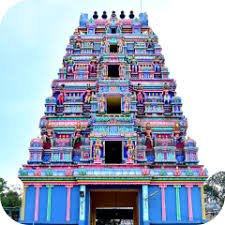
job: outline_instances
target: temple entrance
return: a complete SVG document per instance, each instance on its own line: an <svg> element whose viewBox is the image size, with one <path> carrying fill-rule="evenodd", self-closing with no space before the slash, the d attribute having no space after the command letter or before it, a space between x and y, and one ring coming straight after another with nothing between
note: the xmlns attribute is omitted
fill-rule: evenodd
<svg viewBox="0 0 225 225"><path fill-rule="evenodd" d="M115 96L113 97L107 97L107 113L110 114L121 114L121 97L119 96Z"/></svg>
<svg viewBox="0 0 225 225"><path fill-rule="evenodd" d="M105 141L105 163L108 164L118 164L122 163L122 142L120 141Z"/></svg>
<svg viewBox="0 0 225 225"><path fill-rule="evenodd" d="M138 191L134 190L124 191L126 190L95 190L91 192L91 225L139 225L138 212Z"/></svg>
<svg viewBox="0 0 225 225"><path fill-rule="evenodd" d="M118 208L114 207L115 208L96 208L96 225L100 225L123 224L133 224L133 207L122 207Z"/></svg>

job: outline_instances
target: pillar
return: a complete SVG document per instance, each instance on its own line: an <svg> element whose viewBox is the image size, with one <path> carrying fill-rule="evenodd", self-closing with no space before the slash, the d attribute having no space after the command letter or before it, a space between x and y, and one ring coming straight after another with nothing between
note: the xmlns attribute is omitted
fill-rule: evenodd
<svg viewBox="0 0 225 225"><path fill-rule="evenodd" d="M79 220L79 225L84 225L85 223L85 209L86 193L86 187L85 185L81 185L80 188L80 205Z"/></svg>
<svg viewBox="0 0 225 225"><path fill-rule="evenodd" d="M21 220L24 220L25 218L25 213L26 199L26 190L28 186L24 185L23 192L22 202L21 213Z"/></svg>
<svg viewBox="0 0 225 225"><path fill-rule="evenodd" d="M47 205L47 221L49 222L51 218L51 210L52 196L52 190L53 186L51 185L47 185L46 187L48 188L48 192Z"/></svg>
<svg viewBox="0 0 225 225"><path fill-rule="evenodd" d="M161 198L162 204L161 202L162 206L162 221L166 221L166 206L165 193L165 189L167 186L168 185L162 184L161 186L160 184L161 192Z"/></svg>
<svg viewBox="0 0 225 225"><path fill-rule="evenodd" d="M70 217L71 205L71 187L72 189L73 185L68 185L66 186L67 190L67 199L66 214L66 221L70 221Z"/></svg>
<svg viewBox="0 0 225 225"><path fill-rule="evenodd" d="M194 186L189 184L187 185L186 186L187 190L188 188L188 206L189 220L192 221L193 220L193 216L192 201L192 197L191 188Z"/></svg>
<svg viewBox="0 0 225 225"><path fill-rule="evenodd" d="M204 191L204 186L202 185L199 186L201 193L201 199L202 213L202 219L205 220L206 220L205 207Z"/></svg>
<svg viewBox="0 0 225 225"><path fill-rule="evenodd" d="M177 221L180 221L181 220L181 216L180 201L180 191L179 190L181 186L180 185L176 185L174 186L176 190L176 207Z"/></svg>
<svg viewBox="0 0 225 225"><path fill-rule="evenodd" d="M143 225L145 225L149 224L149 209L148 202L149 198L148 189L148 185L142 185L142 198L143 214Z"/></svg>
<svg viewBox="0 0 225 225"><path fill-rule="evenodd" d="M34 219L34 221L38 221L39 213L39 205L40 193L40 189L42 185L38 184L35 184L34 187L36 188L35 203Z"/></svg>

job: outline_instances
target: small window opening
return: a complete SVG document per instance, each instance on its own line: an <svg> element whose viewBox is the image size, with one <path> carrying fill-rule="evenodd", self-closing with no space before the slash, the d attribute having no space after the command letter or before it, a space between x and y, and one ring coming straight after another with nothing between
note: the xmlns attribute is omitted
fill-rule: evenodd
<svg viewBox="0 0 225 225"><path fill-rule="evenodd" d="M111 33L114 34L116 33L116 28L111 28Z"/></svg>
<svg viewBox="0 0 225 225"><path fill-rule="evenodd" d="M121 98L119 97L108 97L107 100L107 113L110 114L121 114Z"/></svg>
<svg viewBox="0 0 225 225"><path fill-rule="evenodd" d="M113 53L117 53L118 51L118 47L119 49L118 45L110 45L110 52Z"/></svg>
<svg viewBox="0 0 225 225"><path fill-rule="evenodd" d="M119 77L119 65L108 65L108 77L115 78Z"/></svg>
<svg viewBox="0 0 225 225"><path fill-rule="evenodd" d="M120 141L106 141L105 144L105 163L112 164L118 164L122 163L122 142Z"/></svg>

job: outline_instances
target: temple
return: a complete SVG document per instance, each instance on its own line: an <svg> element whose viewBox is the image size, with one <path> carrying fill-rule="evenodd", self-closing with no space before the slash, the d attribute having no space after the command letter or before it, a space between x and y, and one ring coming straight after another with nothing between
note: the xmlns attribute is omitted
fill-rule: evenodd
<svg viewBox="0 0 225 225"><path fill-rule="evenodd" d="M207 171L199 162L197 154L198 150L195 141L186 135L187 127L187 120L183 115L181 98L176 95L176 81L170 78L168 69L165 64L157 36L149 26L147 13L140 13L137 18L132 10L127 16L122 10L117 16L115 10L109 15L104 11L100 18L96 11L91 18L86 14L81 14L78 27L70 38L57 78L52 83L52 96L46 98L44 115L40 120L40 136L31 140L29 151L29 161L19 169L19 177L24 184L24 188L20 218L20 223L40 225L46 224L101 225L130 225L187 224L191 225L205 223L204 192L203 185L207 177Z"/></svg>

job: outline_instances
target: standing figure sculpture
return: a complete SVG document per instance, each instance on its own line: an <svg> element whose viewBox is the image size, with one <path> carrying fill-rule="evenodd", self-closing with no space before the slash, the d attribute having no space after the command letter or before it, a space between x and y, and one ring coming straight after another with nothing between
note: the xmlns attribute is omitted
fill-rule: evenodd
<svg viewBox="0 0 225 225"><path fill-rule="evenodd" d="M60 93L57 97L57 102L59 105L63 105L64 101L64 94L65 93L61 92Z"/></svg>
<svg viewBox="0 0 225 225"><path fill-rule="evenodd" d="M72 145L73 149L79 149L81 145L81 136L79 131L75 130L72 141Z"/></svg>
<svg viewBox="0 0 225 225"><path fill-rule="evenodd" d="M163 88L162 92L161 96L162 94L163 102L166 104L170 104L170 102L171 98L169 93L170 91L169 87L167 83L165 83Z"/></svg>
<svg viewBox="0 0 225 225"><path fill-rule="evenodd" d="M98 104L98 108L99 112L103 113L104 111L105 113L105 100L104 96L101 96L101 97Z"/></svg>
<svg viewBox="0 0 225 225"><path fill-rule="evenodd" d="M97 63L96 56L93 56L90 62L89 69L89 73L96 73L97 69Z"/></svg>
<svg viewBox="0 0 225 225"><path fill-rule="evenodd" d="M127 148L127 155L128 159L127 159L126 163L130 163L128 164L133 163L134 163L134 146L133 142L131 138L129 138L126 146Z"/></svg>
<svg viewBox="0 0 225 225"><path fill-rule="evenodd" d="M66 62L67 68L67 72L69 73L73 73L74 71L74 62L72 58L72 56L70 56Z"/></svg>
<svg viewBox="0 0 225 225"><path fill-rule="evenodd" d="M100 164L102 163L101 156L101 150L103 146L100 139L97 139L95 144L94 145L94 163L96 164Z"/></svg>
<svg viewBox="0 0 225 225"><path fill-rule="evenodd" d="M131 58L130 63L131 61L131 73L138 73L138 68L137 59L136 61L134 54Z"/></svg>
<svg viewBox="0 0 225 225"><path fill-rule="evenodd" d="M124 101L124 112L129 112L130 110L130 98L126 95L125 94Z"/></svg>
<svg viewBox="0 0 225 225"><path fill-rule="evenodd" d="M44 133L43 131L41 138L43 149L50 149L52 145L51 142L51 136L46 130Z"/></svg>
<svg viewBox="0 0 225 225"><path fill-rule="evenodd" d="M152 149L153 147L153 136L152 129L150 123L146 123L145 132L145 144L147 149Z"/></svg>
<svg viewBox="0 0 225 225"><path fill-rule="evenodd" d="M92 90L89 83L88 85L87 83L87 87L84 95L84 103L89 104L90 104L90 102L92 98Z"/></svg>
<svg viewBox="0 0 225 225"><path fill-rule="evenodd" d="M143 89L140 83L138 83L137 92L136 90L138 104L143 104L144 102L144 96Z"/></svg>

